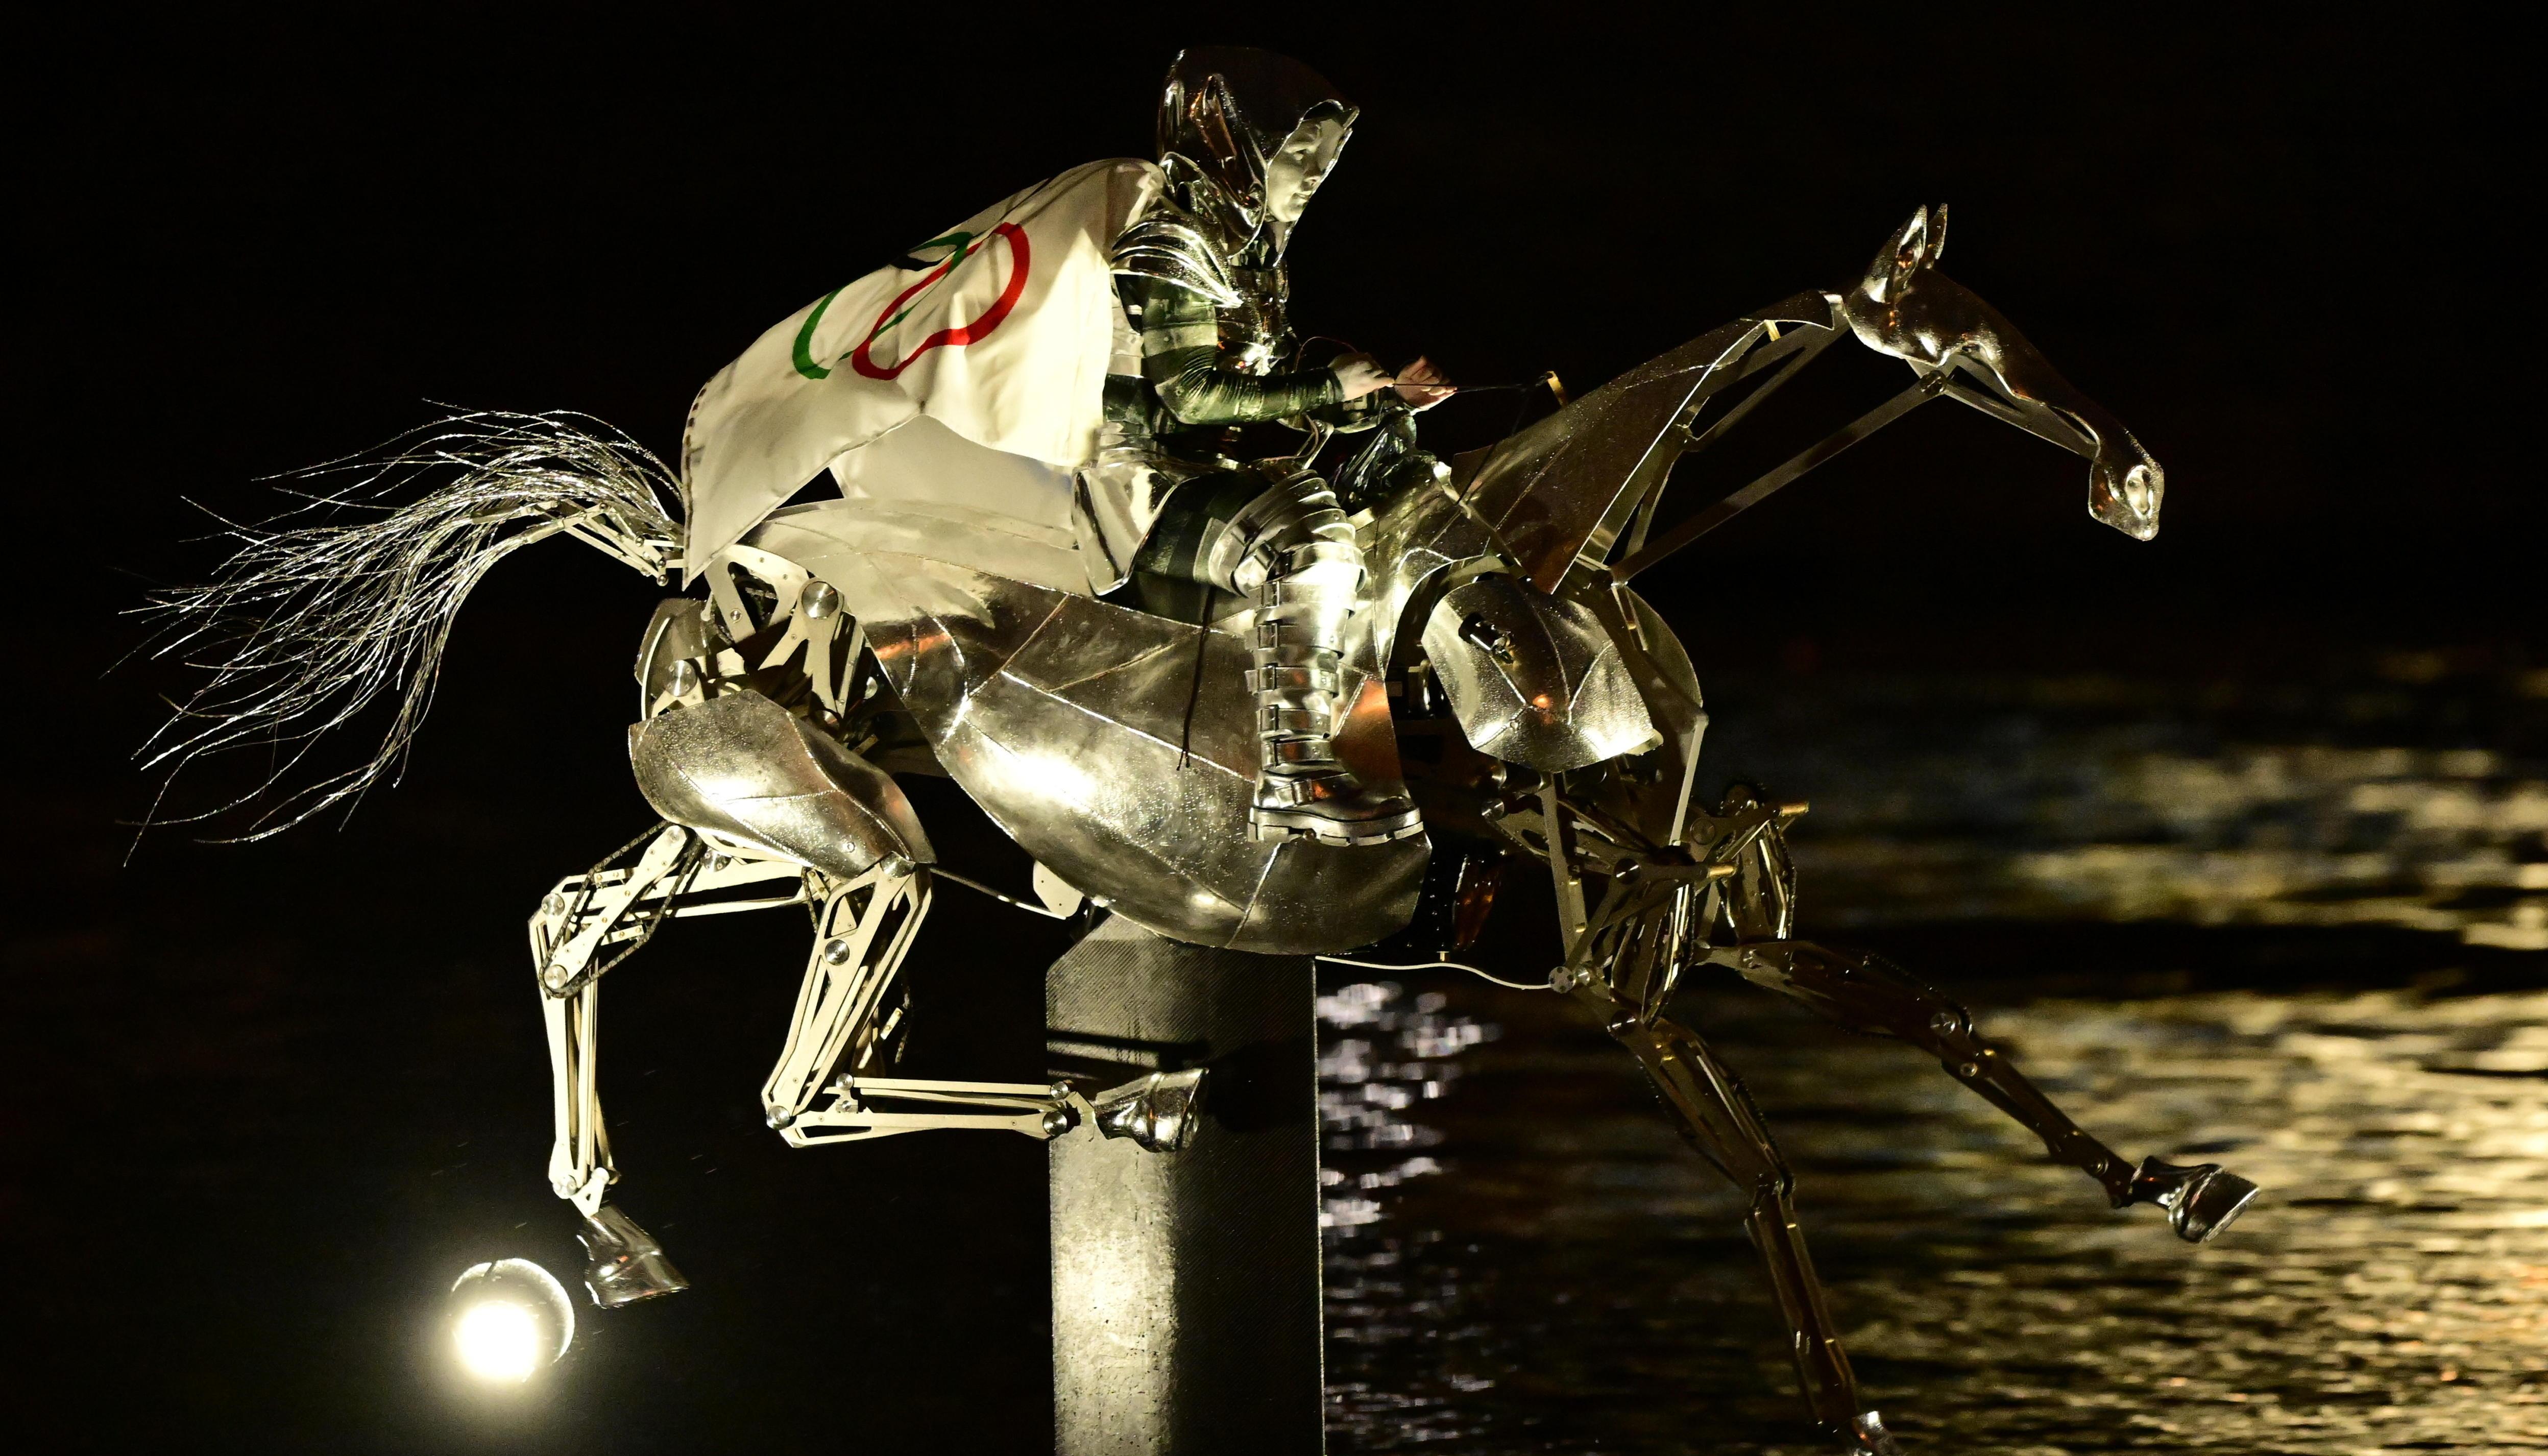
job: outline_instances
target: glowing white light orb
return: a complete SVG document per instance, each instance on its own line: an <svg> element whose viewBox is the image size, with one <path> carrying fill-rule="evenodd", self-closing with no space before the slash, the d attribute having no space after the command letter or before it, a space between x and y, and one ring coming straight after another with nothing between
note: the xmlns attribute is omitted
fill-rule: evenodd
<svg viewBox="0 0 2548 1456"><path fill-rule="evenodd" d="M574 1335L573 1304L558 1281L539 1265L523 1259L507 1259L475 1265L457 1279L449 1297L453 1345L462 1367L475 1377L493 1383L520 1384L563 1355Z"/></svg>
<svg viewBox="0 0 2548 1456"><path fill-rule="evenodd" d="M454 1326L455 1341L462 1364L473 1374L486 1380L519 1382L527 1379L543 1364L544 1343L537 1317L524 1306L500 1299L488 1299L474 1305L459 1318Z"/></svg>

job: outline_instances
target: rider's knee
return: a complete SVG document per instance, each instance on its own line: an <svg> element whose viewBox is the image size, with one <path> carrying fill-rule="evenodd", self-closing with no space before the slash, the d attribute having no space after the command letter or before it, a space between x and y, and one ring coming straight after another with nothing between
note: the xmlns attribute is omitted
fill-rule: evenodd
<svg viewBox="0 0 2548 1456"><path fill-rule="evenodd" d="M1325 481L1306 472L1274 484L1237 513L1216 543L1209 566L1227 589L1251 596L1263 595L1270 581L1326 591L1352 592L1365 579L1365 561L1351 524Z"/></svg>

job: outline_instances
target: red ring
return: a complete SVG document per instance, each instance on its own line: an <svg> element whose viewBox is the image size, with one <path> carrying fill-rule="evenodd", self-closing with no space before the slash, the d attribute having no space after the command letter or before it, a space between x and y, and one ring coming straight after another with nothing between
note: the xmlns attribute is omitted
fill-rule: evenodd
<svg viewBox="0 0 2548 1456"><path fill-rule="evenodd" d="M981 317L970 323L939 330L920 342L903 360L887 369L874 364L868 346L907 301L945 276L978 248L955 255L898 295L880 312L866 338L853 350L849 361L856 372L870 379L893 380L930 349L941 346L963 346L987 336L1008 316L1022 294L1031 268L1030 244L1022 228L1012 223L1001 223L988 235L1006 237L1012 252L1013 270L1002 294Z"/></svg>

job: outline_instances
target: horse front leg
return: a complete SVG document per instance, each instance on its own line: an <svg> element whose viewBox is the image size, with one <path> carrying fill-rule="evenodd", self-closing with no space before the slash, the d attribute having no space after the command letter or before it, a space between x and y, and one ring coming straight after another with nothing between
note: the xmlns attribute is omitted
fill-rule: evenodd
<svg viewBox="0 0 2548 1456"><path fill-rule="evenodd" d="M1737 1076L1691 1029L1617 993L1602 975L1565 976L1566 988L1603 1020L1608 1033L1635 1056L1680 1133L1711 1166L1751 1196L1745 1223L1790 1332L1792 1353L1811 1418L1829 1434L1851 1441L1856 1456L1895 1456L1898 1450L1875 1410L1866 1410L1792 1207L1792 1175Z"/></svg>
<svg viewBox="0 0 2548 1456"><path fill-rule="evenodd" d="M2164 1209L2177 1235L2191 1242L2207 1242L2228 1228L2257 1192L2255 1185L2211 1163L2179 1167L2148 1157L2137 1168L2075 1124L2017 1068L2003 1050L1980 1038L1968 1011L1878 956L1837 951L1806 942L1778 941L1717 951L1711 957L1754 982L1797 1001L1848 1030L1902 1040L1938 1057L1946 1071L2040 1138L2054 1161L2079 1169L2098 1181L2115 1208L2147 1203Z"/></svg>

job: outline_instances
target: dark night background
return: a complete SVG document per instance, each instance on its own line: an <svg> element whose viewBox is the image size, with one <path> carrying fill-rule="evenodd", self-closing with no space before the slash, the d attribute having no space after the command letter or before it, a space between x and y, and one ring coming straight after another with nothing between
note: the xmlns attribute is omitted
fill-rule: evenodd
<svg viewBox="0 0 2548 1456"><path fill-rule="evenodd" d="M1046 1422L1041 1151L1022 1139L791 1153L760 1126L754 1098L795 988L803 929L782 915L680 924L615 978L604 1076L628 1203L699 1285L682 1300L588 1323L554 1405L483 1406L435 1363L433 1291L466 1261L516 1252L571 1270L570 1217L546 1192L547 1072L519 925L540 894L649 822L623 767L629 657L656 592L595 553L546 546L498 571L462 614L441 695L407 777L351 819L237 848L157 833L125 859L148 787L127 760L179 679L150 666L98 676L142 633L127 612L149 585L203 574L218 554L181 497L258 514L262 476L360 448L453 405L590 410L671 456L691 393L770 322L993 198L1089 158L1148 152L1155 81L1180 43L1232 40L1296 52L1364 106L1363 124L1293 249L1298 321L1399 361L1421 351L1473 382L1556 372L1580 391L1764 302L1851 278L1915 204L1953 204L1947 271L1997 305L2169 468L2164 534L2141 546L2088 520L2079 462L1968 410L1929 409L1727 528L1654 579L1729 726L1801 684L1855 674L2117 673L2168 683L2346 681L2406 652L2445 682L2548 668L2527 333L2536 239L2515 228L2536 162L2501 32L2437 9L2383 26L2188 11L1879 9L1818 19L1785 7L1592 10L1343 9L1237 27L1217 6L1026 31L995 10L811 7L650 26L621 15L536 21L498 8L314 26L238 17L171 32L97 22L25 40L16 178L22 323L12 330L24 585L15 616L19 736L0 1218L12 1255L11 1421L42 1449L741 1449L1034 1451ZM912 961L921 1062L979 1075L1035 1075L1040 973L1059 940L950 890ZM1866 355L1794 406L1789 449L1899 386ZM1006 878L1024 865L937 783L920 804L952 858ZM1512 395L1454 400L1426 419L1439 444L1467 449L1511 423ZM1738 482L1693 472L1681 509Z"/></svg>

